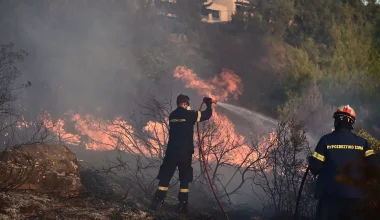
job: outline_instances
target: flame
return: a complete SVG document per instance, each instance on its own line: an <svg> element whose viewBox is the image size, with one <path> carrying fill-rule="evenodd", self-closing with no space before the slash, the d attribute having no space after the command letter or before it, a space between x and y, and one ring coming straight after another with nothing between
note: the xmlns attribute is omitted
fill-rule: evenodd
<svg viewBox="0 0 380 220"><path fill-rule="evenodd" d="M116 148L117 142L116 138L112 137L113 136L108 133L115 132L115 127L112 122L105 121L98 119L94 118L93 116L88 114L83 117L78 114L74 114L71 118L72 122L74 122L74 126L77 132L83 137L87 137L85 144L86 149L95 150L111 150ZM119 122L119 119L115 119L116 123Z"/></svg>
<svg viewBox="0 0 380 220"><path fill-rule="evenodd" d="M299 171L303 173L305 173L307 169L307 167L302 167L304 168L300 168Z"/></svg>
<svg viewBox="0 0 380 220"><path fill-rule="evenodd" d="M135 128L128 122L119 117L112 120L107 120L88 114L82 115L70 111L65 114L66 118L53 121L51 115L45 112L41 118L44 124L60 141L73 146L83 146L87 149L96 151L117 149L133 154L153 158L162 157L168 141L169 129L167 117L161 121L149 121L140 129ZM243 167L250 166L262 156L269 147L276 145L277 138L274 133L270 133L269 137L263 137L253 146L247 142L246 138L237 132L233 123L227 116L214 111L213 116L208 122L202 124L202 134L203 138L202 147L206 155L207 162L212 163L216 161L223 164ZM185 82L185 87L194 89L201 95L206 95L214 99L225 101L231 95L235 100L242 94L243 86L240 78L230 70L226 69L218 76L208 80L202 80L189 68L182 66L178 66L174 72L174 77ZM30 126L24 119L18 125L18 127L26 127ZM199 155L198 148L195 148L195 160ZM72 132L67 130L67 125L71 125ZM102 110L99 106L95 111L99 112ZM199 143L195 139L196 146Z"/></svg>
<svg viewBox="0 0 380 220"><path fill-rule="evenodd" d="M242 95L243 87L240 77L236 75L232 70L224 69L222 73L218 76L216 76L210 80L204 81L197 76L192 70L184 66L179 66L175 69L173 77L180 79L185 83L185 87L195 89L199 95L205 95L214 99L222 101L225 101L230 94L236 99L241 95Z"/></svg>
<svg viewBox="0 0 380 220"><path fill-rule="evenodd" d="M244 137L235 131L235 125L224 115L213 112L212 123L210 126L216 126L217 128L211 135L207 133L203 134L206 137L203 143L207 154L208 155L207 160L211 162L213 161L220 160L227 164L247 166L258 159L263 152L271 145L276 145L275 141L276 138L273 132L267 137L262 137L256 145L255 148L248 144ZM199 95L205 95L224 102L231 94L235 100L243 93L243 87L241 79L232 71L225 68L220 75L208 80L202 80L190 69L184 66L177 66L174 72L174 77L181 80L185 83L185 87L195 89ZM224 154L223 158L219 158L217 157ZM213 129L209 127L208 130Z"/></svg>
<svg viewBox="0 0 380 220"><path fill-rule="evenodd" d="M160 139L161 135L164 138L164 133L155 127L159 124L149 121L143 130L152 134L145 142L136 134L133 127L128 122L123 120L119 117L112 120L106 120L92 116L94 115L87 114L83 116L79 114L74 114L71 110L66 114L70 117L66 121L63 119L58 119L54 124L51 118L50 114L46 113L42 118L45 126L47 128L57 136L59 140L68 144L76 146L83 145L86 149L99 151L106 150L113 150L118 149L137 155L143 155L149 157L156 157L163 154L164 139ZM75 135L65 130L64 126L67 121L73 124L75 131Z"/></svg>
<svg viewBox="0 0 380 220"><path fill-rule="evenodd" d="M168 119L166 118L164 122L159 122L149 121L145 127L144 126L143 130L148 133L148 139L147 141L157 153L159 155L163 155L164 153L164 148L166 145L168 141L168 136L169 132L168 125Z"/></svg>
<svg viewBox="0 0 380 220"><path fill-rule="evenodd" d="M75 114L71 111L66 114L69 116L66 120L58 119L54 124L51 117L47 112L43 117L45 126L55 133L59 140L71 145L78 146L82 145L89 150L110 150L119 149L137 155L141 155L153 158L162 157L168 141L168 136L169 130L167 118L161 122L148 121L142 130L146 135L145 137L136 134L134 128L128 122L118 118L111 120L105 120L89 114L83 115ZM224 115L214 112L212 119L206 124L202 131L205 138L202 146L206 154L207 161L211 163L218 160L226 164L238 166L250 166L270 144L273 144L273 133L270 138L264 137L262 138L255 149L247 143L244 137L236 132L234 124ZM76 134L70 133L64 129L66 122L72 123ZM196 147L194 156L197 160L198 150ZM194 143L198 143L196 139Z"/></svg>
<svg viewBox="0 0 380 220"><path fill-rule="evenodd" d="M95 150L111 150L117 148L132 153L149 157L162 157L168 141L169 127L167 118L161 121L148 121L142 129L142 134L136 134L135 130L128 122L118 118L111 120L104 120L88 114L83 116L69 111L70 116L68 120L72 123L77 135L71 134L63 129L64 121L60 118L54 125L51 121L51 117L46 117L47 121L45 122L51 129L55 133L68 143L74 145L83 145L86 149ZM264 152L267 147L272 144L274 139L273 134L268 138L264 136L254 148L248 144L244 137L235 131L235 124L225 116L214 111L213 116L210 121L204 124L203 132L204 140L202 143L208 162L220 161L226 164L241 166L248 166L259 157L261 152ZM214 99L221 100L226 100L230 95L237 99L242 93L242 85L241 80L236 74L229 70L225 69L220 75L205 81L201 79L191 70L183 66L178 66L174 72L174 77L185 82L185 87L195 89L201 95L206 95ZM194 157L196 158L198 154L198 150L196 147Z"/></svg>
<svg viewBox="0 0 380 220"><path fill-rule="evenodd" d="M143 155L147 157L162 157L168 141L169 127L167 118L161 121L148 121L138 133L131 124L119 117L112 120L105 120L89 114L83 115L75 114L71 111L67 113L68 118L64 119L58 119L54 124L49 113L43 117L45 125L63 141L69 144L77 146L82 145L87 149L92 150L109 150L118 149L138 155ZM202 143L208 162L218 161L226 164L238 166L248 166L258 159L263 152L271 145L275 144L276 137L272 132L269 137L262 137L254 147L247 143L244 136L238 134L235 130L235 126L231 120L226 116L214 111L213 116L207 123L202 123L202 135L204 139ZM201 95L206 95L214 99L225 100L231 95L236 99L242 94L242 87L241 79L230 70L225 70L219 75L209 80L203 81L191 70L183 66L178 66L174 72L174 77L185 82L185 87L195 89ZM71 133L63 129L66 122L72 123L74 131ZM196 147L194 157L196 158L198 154L198 150Z"/></svg>
<svg viewBox="0 0 380 220"><path fill-rule="evenodd" d="M68 132L63 128L65 124L64 120L60 119L59 119L54 123L50 114L46 112L42 115L41 119L43 122L44 126L56 135L60 141L64 142L71 145L78 145L81 143L79 135L76 135Z"/></svg>
<svg viewBox="0 0 380 220"><path fill-rule="evenodd" d="M33 126L33 123L31 122L27 122L24 117L24 115L21 115L21 119L20 120L16 122L16 127L19 129L26 128L30 128L28 127Z"/></svg>
<svg viewBox="0 0 380 220"><path fill-rule="evenodd" d="M257 160L260 156L259 154L265 154L266 149L271 146L275 146L276 137L274 133L270 133L269 137L261 137L255 145L256 146L249 145L245 139L245 137L239 134L235 130L235 125L224 115L214 112L211 121L210 127L215 127L216 129L210 134L202 134L206 136L206 137L203 143L204 151L206 151L208 161L213 162L218 160L224 163L237 166L248 166ZM206 129L210 131L210 128Z"/></svg>

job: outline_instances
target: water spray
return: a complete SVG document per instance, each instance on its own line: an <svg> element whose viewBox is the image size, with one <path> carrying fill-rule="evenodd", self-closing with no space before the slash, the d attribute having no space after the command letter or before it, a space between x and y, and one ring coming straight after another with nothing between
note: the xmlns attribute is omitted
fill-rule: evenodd
<svg viewBox="0 0 380 220"><path fill-rule="evenodd" d="M267 117L257 112L251 111L247 109L237 106L231 104L225 103L221 102L223 103L219 103L219 106L224 108L239 115L244 118L257 124L259 124L263 126L265 124L269 126L267 127L274 128L278 125L278 121L272 118ZM309 171L309 167L308 166L303 176L301 183L296 200L296 205L293 217L296 220L299 218L299 206L302 194L304 184L306 180ZM310 141L314 141L315 143L315 138L307 134L307 139ZM217 103L216 101L212 103Z"/></svg>
<svg viewBox="0 0 380 220"><path fill-rule="evenodd" d="M220 201L217 195L211 179L210 176L209 172L207 168L207 165L203 150L202 145L200 133L199 126L199 122L197 122L197 127L198 145L199 151L201 155L204 168L207 175L208 181L214 196L218 204L226 219L229 220L229 218ZM199 108L199 112L202 109L204 102L202 102ZM212 100L212 103L216 104L217 102L216 100Z"/></svg>
<svg viewBox="0 0 380 220"><path fill-rule="evenodd" d="M262 114L245 108L230 104L226 103L219 103L218 107L219 106L222 107L227 110L242 117L247 120L259 125L266 125L271 128L277 127L278 121L272 118L266 116Z"/></svg>
<svg viewBox="0 0 380 220"><path fill-rule="evenodd" d="M266 116L265 115L255 111L251 110L238 106L223 102L218 102L218 106L223 108L237 115L258 126L260 126L268 131L273 131L277 128L279 121L273 118ZM308 133L310 132L306 133L307 140L312 144L316 144L317 142L316 138L316 134L310 133Z"/></svg>

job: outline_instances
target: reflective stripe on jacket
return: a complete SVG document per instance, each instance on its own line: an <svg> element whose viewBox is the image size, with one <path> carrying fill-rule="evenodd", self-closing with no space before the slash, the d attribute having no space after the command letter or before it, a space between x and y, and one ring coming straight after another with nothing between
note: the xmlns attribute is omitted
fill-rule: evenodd
<svg viewBox="0 0 380 220"><path fill-rule="evenodd" d="M350 178L360 178L360 174L357 170L359 167L363 157L368 160L368 158L373 159L374 155L374 152L364 138L358 136L347 129L339 129L322 137L319 141L309 161L309 166L311 173L318 176L315 194L315 198L328 197L351 198L361 198L364 196L362 192L359 188L337 180L337 177L342 173L342 169L349 164L351 168L348 174Z"/></svg>
<svg viewBox="0 0 380 220"><path fill-rule="evenodd" d="M167 153L176 155L179 154L178 156L182 155L186 155L194 153L194 144L193 140L194 130L194 124L197 122L201 122L209 119L212 115L212 109L210 103L204 111L199 111L187 110L181 107L177 107L169 116L169 137L167 149Z"/></svg>

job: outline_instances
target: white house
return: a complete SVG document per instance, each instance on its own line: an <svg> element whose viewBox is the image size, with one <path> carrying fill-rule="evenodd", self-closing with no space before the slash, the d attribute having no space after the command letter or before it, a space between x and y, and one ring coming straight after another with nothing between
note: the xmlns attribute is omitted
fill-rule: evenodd
<svg viewBox="0 0 380 220"><path fill-rule="evenodd" d="M249 4L249 0L206 0L208 1L203 4L207 5L206 9L203 10L202 13L203 16L202 21L213 23L214 22L226 22L231 21L232 17L232 15L236 13L239 10L244 10L244 6L245 7Z"/></svg>
<svg viewBox="0 0 380 220"><path fill-rule="evenodd" d="M240 10L244 10L244 6L245 7L250 3L249 0L206 0L204 3L205 7L202 11L202 21L211 23L218 22L226 22L231 21L233 13L234 14ZM163 4L170 8L170 5L176 3L176 0L156 0L156 6ZM160 13L169 16L174 17L176 16L172 14L164 11Z"/></svg>

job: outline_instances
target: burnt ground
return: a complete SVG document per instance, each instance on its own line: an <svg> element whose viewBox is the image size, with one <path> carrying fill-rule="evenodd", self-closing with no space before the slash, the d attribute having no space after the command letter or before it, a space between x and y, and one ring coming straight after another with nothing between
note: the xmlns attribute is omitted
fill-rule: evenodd
<svg viewBox="0 0 380 220"><path fill-rule="evenodd" d="M47 195L36 194L32 192L24 191L14 191L12 192L0 193L0 206L1 204L0 219L4 220L11 219L71 219L75 220L90 219L97 219L101 220L112 219L119 220L129 219L134 220L173 219L219 219L205 214L195 213L188 215L180 215L170 211L168 209L155 213L144 211L130 204L124 204L121 202L114 202L106 201L101 199L85 197L70 198L68 199L58 198Z"/></svg>
<svg viewBox="0 0 380 220"><path fill-rule="evenodd" d="M103 176L86 170L81 172L81 180L85 190L75 197L71 198L65 198L50 194L44 194L26 190L13 190L5 192L0 192L0 219L4 220L33 219L47 219L64 220L68 219L79 220L106 220L110 219L115 220L173 220L189 220L196 219L205 220L224 219L217 207L205 209L201 207L193 206L190 207L190 214L185 215L175 213L176 201L176 197L168 197L164 206L161 211L155 213L146 208L150 201L140 198L135 197L135 195L123 192L122 186ZM229 211L229 219L255 219L253 214L246 210L236 211Z"/></svg>

